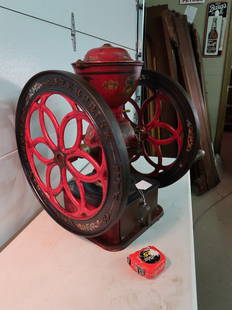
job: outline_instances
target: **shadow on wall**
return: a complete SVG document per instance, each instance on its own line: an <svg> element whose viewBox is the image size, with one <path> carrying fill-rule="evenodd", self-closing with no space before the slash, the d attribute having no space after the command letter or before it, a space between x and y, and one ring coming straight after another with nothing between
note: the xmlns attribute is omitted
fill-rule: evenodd
<svg viewBox="0 0 232 310"><path fill-rule="evenodd" d="M18 100L21 90L18 86L4 79L0 78L0 224L0 248L6 243L26 225L38 212L41 208L34 196L25 178L18 155L15 136L15 113Z"/></svg>
<svg viewBox="0 0 232 310"><path fill-rule="evenodd" d="M21 90L18 86L7 80L0 78L0 158L5 155L17 149L15 137L15 114L17 103Z"/></svg>

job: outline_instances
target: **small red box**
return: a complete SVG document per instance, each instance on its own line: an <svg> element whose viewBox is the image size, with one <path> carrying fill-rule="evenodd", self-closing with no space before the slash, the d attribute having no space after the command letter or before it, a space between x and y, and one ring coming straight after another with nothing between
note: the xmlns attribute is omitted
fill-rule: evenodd
<svg viewBox="0 0 232 310"><path fill-rule="evenodd" d="M127 261L131 268L139 274L147 278L151 279L155 277L161 273L165 267L166 259L165 255L163 253L153 246L148 246L144 248L135 252L135 253L131 254L127 257Z"/></svg>

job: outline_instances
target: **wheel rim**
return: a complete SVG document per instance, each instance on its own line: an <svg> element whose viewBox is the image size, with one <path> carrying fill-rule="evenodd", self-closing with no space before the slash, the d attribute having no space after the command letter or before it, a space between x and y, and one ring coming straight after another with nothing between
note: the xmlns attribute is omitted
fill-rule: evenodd
<svg viewBox="0 0 232 310"><path fill-rule="evenodd" d="M180 86L159 73L152 71L144 70L139 86L142 87L142 94L146 93L146 98L140 108L135 100L131 98L125 107L125 111L133 109L138 121L134 122L129 116L127 112L123 114L131 123L137 135L140 146L139 152L131 158L131 169L147 177L156 178L160 183L160 187L166 186L174 182L184 175L191 165L197 153L199 136L198 131L198 119L193 108L184 91ZM172 118L170 123L165 118L165 111L172 109ZM140 170L138 163L141 164L142 160L146 162L146 166L150 167L144 172L144 164ZM148 120L148 109L152 117ZM170 158L164 160L164 156ZM170 154L171 156L165 156L165 154Z"/></svg>
<svg viewBox="0 0 232 310"><path fill-rule="evenodd" d="M95 237L101 235L116 223L126 208L129 189L129 164L127 151L120 128L112 112L102 98L87 82L76 75L65 71L45 71L37 74L30 79L24 87L19 98L16 113L16 136L18 151L23 169L28 182L42 206L54 220L66 229L80 235L88 237ZM57 197L62 188L62 197Z"/></svg>
<svg viewBox="0 0 232 310"><path fill-rule="evenodd" d="M96 137L97 134L93 123L87 115L77 107L74 101L70 98L62 94L55 92L46 92L36 97L32 103L28 111L25 128L26 152L30 166L37 182L52 204L57 210L66 216L78 220L85 220L94 216L101 210L106 198L108 185L107 170L107 165L104 151L100 142L98 141L96 146L101 152L101 162L98 162L93 156L82 149L84 138L83 121L94 130ZM61 96L71 110L64 116L59 123L56 116L46 104L54 96ZM101 201L98 206L91 205L87 200L84 185L87 183L98 183L101 189ZM68 125L73 119L76 124L76 135L74 143L71 147L67 147L67 144L65 132ZM84 174L76 168L74 164L78 159L83 159L89 165L91 165L94 172ZM37 112L39 116L39 123L40 131L43 136L33 137L32 130L33 114ZM69 186L68 176L72 178L76 184L79 192L79 197L76 197ZM58 175L59 181L52 182L52 172L56 167L59 171ZM66 208L65 203L60 196L62 195L72 203L73 207L71 210ZM49 119L56 137L52 139L49 133L48 120ZM45 156L45 149L50 149ZM41 165L44 166L42 172ZM48 118L46 123L45 116Z"/></svg>

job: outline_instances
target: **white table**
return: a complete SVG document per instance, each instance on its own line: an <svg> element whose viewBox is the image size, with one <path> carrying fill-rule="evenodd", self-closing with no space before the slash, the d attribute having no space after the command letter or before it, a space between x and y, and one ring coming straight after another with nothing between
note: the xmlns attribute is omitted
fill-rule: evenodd
<svg viewBox="0 0 232 310"><path fill-rule="evenodd" d="M0 304L2 310L91 310L95 309L126 310L188 310L197 309L193 236L190 187L189 176L188 174L174 184L159 191L159 202L164 209L164 216L126 249L119 252L109 252L102 249L85 239L66 231L53 221L44 211L9 245L3 251L0 255ZM148 280L135 273L127 264L126 259L127 255L147 245L154 245L166 254L168 261L166 270L156 279Z"/></svg>

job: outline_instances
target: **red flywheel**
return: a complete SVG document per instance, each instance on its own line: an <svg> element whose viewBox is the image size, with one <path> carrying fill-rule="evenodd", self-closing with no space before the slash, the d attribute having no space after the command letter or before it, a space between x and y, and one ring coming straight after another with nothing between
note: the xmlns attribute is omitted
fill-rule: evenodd
<svg viewBox="0 0 232 310"><path fill-rule="evenodd" d="M129 173L127 151L118 124L109 108L91 86L73 74L60 71L47 71L38 74L29 81L24 88L19 99L16 116L16 133L19 153L23 167L29 183L46 210L54 219L67 229L79 234L91 237L101 234L116 222L125 208L127 199Z"/></svg>
<svg viewBox="0 0 232 310"><path fill-rule="evenodd" d="M139 83L139 86L143 104L139 105L132 97L125 106L125 111L133 111L133 117L130 117L131 113L124 112L124 116L129 120L137 136L139 148L130 159L132 171L136 172L147 177L156 179L160 184L160 188L172 184L182 177L190 168L194 160L199 149L199 129L198 118L192 104L183 88L172 80L160 73L149 70L143 70Z"/></svg>

